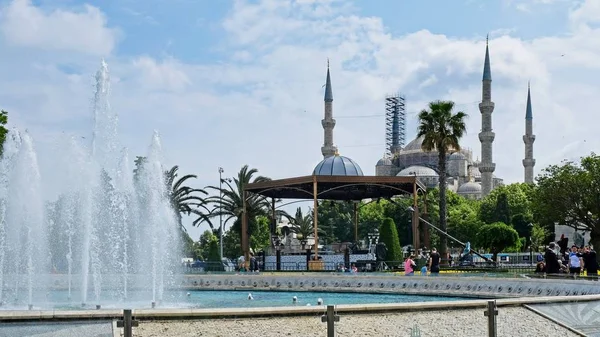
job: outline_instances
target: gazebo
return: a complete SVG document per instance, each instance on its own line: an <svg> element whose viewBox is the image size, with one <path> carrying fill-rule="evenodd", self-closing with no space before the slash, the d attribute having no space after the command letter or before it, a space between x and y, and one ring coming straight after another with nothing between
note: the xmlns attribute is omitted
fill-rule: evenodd
<svg viewBox="0 0 600 337"><path fill-rule="evenodd" d="M336 163L332 161L331 170L326 166L328 172L323 172L324 167L323 163L329 160L336 161L337 152L336 156L327 158L316 167L312 175L247 184L244 188L243 195L242 240L242 249L247 262L249 257L248 219L246 211L246 202L249 193L257 194L271 199L273 217L275 217L275 199L301 199L314 201L314 258L318 258L318 200L354 201L354 220L355 238L357 242L358 212L357 203L365 199L390 199L395 196L402 195L412 195L413 199L412 225L413 249L418 249L420 245L419 214L417 199L419 193L426 194L426 186L415 176L363 176L361 170L357 167L358 171L347 171L353 167L341 161L339 165L344 171L336 170Z"/></svg>

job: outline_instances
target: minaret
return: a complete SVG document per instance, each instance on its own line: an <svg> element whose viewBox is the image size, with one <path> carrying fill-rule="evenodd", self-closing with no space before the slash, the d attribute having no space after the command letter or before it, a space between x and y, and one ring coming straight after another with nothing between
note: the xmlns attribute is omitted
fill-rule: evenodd
<svg viewBox="0 0 600 337"><path fill-rule="evenodd" d="M325 88L324 103L324 119L322 120L322 124L324 131L324 144L321 149L324 158L330 157L334 155L337 151L337 147L333 143L333 130L335 126L336 122L332 115L332 111L333 99L331 82L329 66L329 59L327 62L327 72Z"/></svg>
<svg viewBox="0 0 600 337"><path fill-rule="evenodd" d="M479 165L479 170L481 173L482 197L487 196L491 191L493 187L493 173L495 170L495 163L493 163L493 155L492 146L495 136L492 126L492 114L495 106L491 99L491 83L492 81L488 42L488 38L486 38L486 49L482 85L482 102L478 105L482 116L482 126L481 131L479 134L479 139L481 143L481 162Z"/></svg>
<svg viewBox="0 0 600 337"><path fill-rule="evenodd" d="M533 175L533 170L536 162L533 156L533 144L535 140L535 135L533 135L532 124L533 117L532 116L532 107L531 103L530 86L528 82L528 89L526 110L525 123L525 135L523 136L523 140L525 144L525 158L523 159L524 173L524 182L526 183L533 184L534 180Z"/></svg>

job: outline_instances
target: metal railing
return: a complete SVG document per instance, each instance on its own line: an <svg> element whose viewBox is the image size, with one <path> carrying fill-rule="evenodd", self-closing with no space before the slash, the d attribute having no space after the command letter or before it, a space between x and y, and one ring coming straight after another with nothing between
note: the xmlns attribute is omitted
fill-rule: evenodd
<svg viewBox="0 0 600 337"><path fill-rule="evenodd" d="M181 269L184 274L206 274L250 272L343 272L349 272L352 266L356 267L358 273L364 273L377 272L382 273L404 273L404 261L358 261L352 262L348 265L338 262L319 261L310 261L308 268L306 261L295 262L281 261L279 265L275 262L266 262L258 261L253 270L244 270L235 265L216 262L203 262L201 266L185 266ZM583 273L579 275L574 275L566 273L554 274L548 274L536 272L536 266L531 264L500 262L496 265L484 262L476 262L465 265L461 265L455 262L451 264L446 261L441 261L440 274L444 275L496 277L502 277L556 278L564 279L566 278L586 280L598 280L599 276L588 276ZM427 261L423 259L417 259L414 274L419 275Z"/></svg>

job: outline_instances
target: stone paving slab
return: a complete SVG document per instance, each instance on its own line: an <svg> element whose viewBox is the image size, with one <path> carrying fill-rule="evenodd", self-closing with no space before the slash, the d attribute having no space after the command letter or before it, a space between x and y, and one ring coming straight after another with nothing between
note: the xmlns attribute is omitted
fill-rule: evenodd
<svg viewBox="0 0 600 337"><path fill-rule="evenodd" d="M89 337L113 337L113 326L112 321L74 322L41 322L16 323L4 323L0 324L0 337L80 337L84 336Z"/></svg>
<svg viewBox="0 0 600 337"><path fill-rule="evenodd" d="M591 337L600 337L600 301L589 301L591 302L568 303L540 304L532 304L530 307L543 314L549 318L561 324L569 327Z"/></svg>

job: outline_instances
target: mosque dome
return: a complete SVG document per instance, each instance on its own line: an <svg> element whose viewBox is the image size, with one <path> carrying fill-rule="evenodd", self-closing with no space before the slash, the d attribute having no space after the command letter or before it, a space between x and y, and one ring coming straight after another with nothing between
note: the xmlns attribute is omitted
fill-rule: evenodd
<svg viewBox="0 0 600 337"><path fill-rule="evenodd" d="M425 136L421 136L416 138L406 145L403 149L403 151L413 151L417 150L422 151L422 145L424 137Z"/></svg>
<svg viewBox="0 0 600 337"><path fill-rule="evenodd" d="M318 164L316 166L313 172L313 175L320 175L343 176L364 176L362 170L358 164L348 157L342 156L336 153L336 155L328 157L323 160Z"/></svg>
<svg viewBox="0 0 600 337"><path fill-rule="evenodd" d="M393 164L390 158L386 157L384 157L377 162L376 166L392 166Z"/></svg>
<svg viewBox="0 0 600 337"><path fill-rule="evenodd" d="M482 188L480 183L476 183L476 182L471 181L466 183L465 183L460 186L457 191L458 194L477 194L481 193Z"/></svg>
<svg viewBox="0 0 600 337"><path fill-rule="evenodd" d="M462 160L466 159L466 156L460 152L455 152L450 155L449 160Z"/></svg>
<svg viewBox="0 0 600 337"><path fill-rule="evenodd" d="M408 176L427 177L438 177L438 176L437 172L433 169L428 167L418 165L414 165L406 168L400 171L397 175L398 176Z"/></svg>

